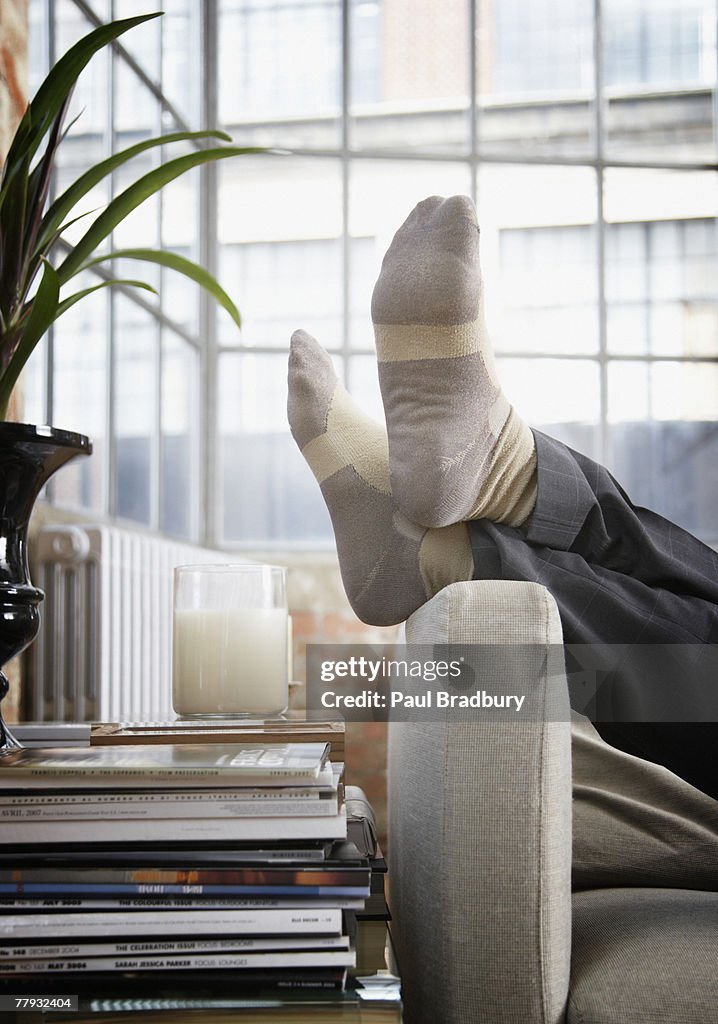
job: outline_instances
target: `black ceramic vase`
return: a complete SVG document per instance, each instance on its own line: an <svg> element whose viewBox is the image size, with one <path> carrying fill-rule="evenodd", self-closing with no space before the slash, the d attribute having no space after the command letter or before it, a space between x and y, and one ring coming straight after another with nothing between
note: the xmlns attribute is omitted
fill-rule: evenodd
<svg viewBox="0 0 718 1024"><path fill-rule="evenodd" d="M78 454L91 454L91 442L83 435L48 427L6 422L0 422L0 703L7 693L10 684L1 669L9 660L27 647L36 636L40 622L39 605L45 596L42 591L32 586L29 574L27 543L28 523L38 494L51 475L66 462ZM18 745L3 722L1 702L0 705L0 752Z"/></svg>

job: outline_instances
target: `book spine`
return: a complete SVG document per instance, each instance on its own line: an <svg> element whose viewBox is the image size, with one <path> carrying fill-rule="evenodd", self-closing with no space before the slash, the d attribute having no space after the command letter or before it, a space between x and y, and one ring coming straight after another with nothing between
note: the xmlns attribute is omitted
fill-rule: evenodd
<svg viewBox="0 0 718 1024"><path fill-rule="evenodd" d="M47 851L44 847L23 850L21 860L27 869L55 867L69 868L134 867L141 860L150 862L150 866L185 869L189 862L194 866L231 869L248 867L261 868L267 865L282 867L322 868L333 857L334 840L298 840L296 846L284 846L281 841L266 843L255 841L249 846L241 842L233 843L231 849L224 848L220 850L187 844L175 847L153 845L151 850L143 847L119 851L113 846L108 849L99 840L94 844L73 844L58 851ZM17 851L0 849L0 866L16 870L19 859Z"/></svg>
<svg viewBox="0 0 718 1024"><path fill-rule="evenodd" d="M260 896L264 894L271 896L331 897L331 895L353 897L369 897L369 886L330 886L260 885L207 885L160 883L49 883L0 883L0 894L31 895L41 896L54 894L138 896L143 895L194 896Z"/></svg>
<svg viewBox="0 0 718 1024"><path fill-rule="evenodd" d="M305 909L301 910L288 909L195 911L191 910L138 911L130 915L120 913L109 916L105 913L87 913L27 914L0 916L0 939L15 944L17 939L35 938L44 934L51 934L55 937L114 938L129 935L151 935L164 937L174 935L213 935L240 934L244 935L313 933L324 934L342 934L342 911L337 908L320 910Z"/></svg>
<svg viewBox="0 0 718 1024"><path fill-rule="evenodd" d="M45 767L8 766L1 780L4 789L17 789L29 786L64 789L75 787L79 789L94 788L113 789L146 788L154 786L191 788L209 786L222 788L247 786L255 788L288 784L308 786L315 785L325 785L330 780L325 776L320 776L304 768L275 770L265 773L244 774L238 771L233 773L218 769L149 769L115 768L111 771L88 768L82 772L49 765Z"/></svg>
<svg viewBox="0 0 718 1024"><path fill-rule="evenodd" d="M347 971L344 967L313 967L307 968L246 969L237 977L233 971L185 970L179 975L172 974L172 1003L173 1009L185 999L188 1010L196 1006L197 988L205 993L210 985L213 996L226 996L233 999L246 999L250 994L276 1001L278 992L294 990L321 991L341 991L345 988ZM163 977L163 972L96 971L66 976L81 999L95 1000L101 991L103 1004L116 1003L116 1008L146 1011L155 1004L158 1010L166 1010L166 998L157 992L157 979ZM0 976L0 991L16 994L26 993L33 997L46 992L57 993L57 983L53 971L30 974L17 973L7 976Z"/></svg>
<svg viewBox="0 0 718 1024"><path fill-rule="evenodd" d="M300 801L316 802L337 799L337 787L333 785L304 787L280 786L249 788L241 786L235 789L177 789L168 794L160 791L144 789L84 792L78 791L53 793L42 791L21 793L0 791L0 815L8 816L7 811L11 808L52 807L69 805L74 808L85 805L105 807L109 805L128 803L140 805L167 804L170 800L187 808L215 801L223 804L256 802L263 803L276 803Z"/></svg>
<svg viewBox="0 0 718 1024"><path fill-rule="evenodd" d="M39 868L0 870L0 893L20 893L20 889L38 885L61 884L69 887L75 884L87 885L132 884L215 885L220 886L241 885L265 887L270 885L307 886L370 885L370 870L361 867L338 868L328 867L290 869L281 867L225 869L200 868L184 869L158 868L89 868L85 869Z"/></svg>
<svg viewBox="0 0 718 1024"><path fill-rule="evenodd" d="M253 819L196 819L192 818L111 820L107 821L59 821L48 823L38 821L6 822L0 832L0 844L32 843L52 844L93 841L132 841L229 840L266 842L282 839L302 840L346 838L346 817L342 808L339 815L313 816L293 818L272 817Z"/></svg>
<svg viewBox="0 0 718 1024"><path fill-rule="evenodd" d="M28 803L22 806L0 806L0 821L4 823L20 821L90 820L133 819L177 818L189 812L196 818L259 817L271 817L283 815L289 817L320 816L336 815L338 811L338 802L334 793L335 800L303 799L297 801L259 800L195 802L187 803L170 799L135 803L130 801L77 804L73 803L39 804Z"/></svg>
<svg viewBox="0 0 718 1024"><path fill-rule="evenodd" d="M0 896L0 908L5 912L17 911L56 912L74 910L91 912L97 910L145 910L194 909L198 910L261 909L324 909L363 910L367 900L363 897L335 896L317 898L287 897L267 897L257 898L235 897L216 898L202 897L123 897L90 899L83 897L6 898Z"/></svg>
<svg viewBox="0 0 718 1024"><path fill-rule="evenodd" d="M349 947L348 936L285 936L281 937L268 937L228 938L224 940L209 939L205 940L197 939L169 941L72 943L68 944L39 944L15 946L0 946L0 960L52 959L93 956L160 955L224 952L312 949L345 949Z"/></svg>
<svg viewBox="0 0 718 1024"><path fill-rule="evenodd" d="M92 957L63 960L41 959L15 962L5 961L0 962L0 975L24 973L72 973L128 971L225 970L261 969L272 968L343 967L354 966L356 961L354 952L350 950L301 952L288 951L247 954L213 954L183 955L172 957Z"/></svg>

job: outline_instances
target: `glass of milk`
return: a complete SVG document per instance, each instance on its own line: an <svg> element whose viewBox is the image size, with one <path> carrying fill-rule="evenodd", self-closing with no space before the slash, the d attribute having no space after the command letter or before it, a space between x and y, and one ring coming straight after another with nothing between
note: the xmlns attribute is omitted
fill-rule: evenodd
<svg viewBox="0 0 718 1024"><path fill-rule="evenodd" d="M288 616L286 595L286 572L284 568L262 564L190 565L176 567L174 575L173 660L173 707L179 716L200 716L263 717L286 711L288 700Z"/></svg>

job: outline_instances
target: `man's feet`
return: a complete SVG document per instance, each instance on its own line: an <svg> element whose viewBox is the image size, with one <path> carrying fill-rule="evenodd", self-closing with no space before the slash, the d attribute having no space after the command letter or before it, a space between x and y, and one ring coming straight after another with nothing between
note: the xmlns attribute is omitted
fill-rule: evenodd
<svg viewBox="0 0 718 1024"><path fill-rule="evenodd" d="M463 522L439 531L418 526L396 509L390 488L387 438L384 429L358 408L335 375L330 357L308 333L296 330L291 339L288 381L288 415L291 432L321 487L332 520L343 582L349 600L359 619L378 626L400 623L436 592L452 582L473 578L473 563L467 529Z"/></svg>
<svg viewBox="0 0 718 1024"><path fill-rule="evenodd" d="M440 527L470 519L485 518L515 526L526 520L535 503L536 483L534 436L503 395L495 371L493 354L484 325L483 296L479 258L479 231L473 204L466 196L432 197L418 204L396 234L386 254L372 300L380 382L388 431L391 484L397 505L410 519L429 527Z"/></svg>

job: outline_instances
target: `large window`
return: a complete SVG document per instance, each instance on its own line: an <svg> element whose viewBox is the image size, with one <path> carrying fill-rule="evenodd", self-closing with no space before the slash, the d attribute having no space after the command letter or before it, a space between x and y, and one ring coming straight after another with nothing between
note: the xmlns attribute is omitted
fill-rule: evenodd
<svg viewBox="0 0 718 1024"><path fill-rule="evenodd" d="M186 538L200 537L203 515L198 484L201 465L202 373L207 360L200 326L199 295L181 279L148 264L116 269L120 276L143 279L158 288L158 299L146 292L104 290L79 303L61 318L31 362L25 388L25 418L91 434L94 442L93 458L74 463L49 486L50 497L58 503L79 506L94 514L115 516ZM200 9L194 0L174 0L165 6L154 0L118 0L89 3L66 0L30 0L31 86L32 92L52 60L101 21L157 10L163 5L167 14L127 33L118 49L99 52L77 83L68 120L72 127L60 150L57 190L64 188L92 163L145 137L197 125L201 107L202 76L198 48ZM199 176L182 178L165 189L161 197L145 202L114 234L113 247L161 247L199 258L202 230L199 219ZM122 170L88 196L84 209L94 211L126 186L128 170ZM151 150L130 165L135 177L160 160L159 150Z"/></svg>
<svg viewBox="0 0 718 1024"><path fill-rule="evenodd" d="M330 543L331 529L317 486L294 447L286 425L286 354L292 329L306 327L327 347L351 391L369 411L381 416L369 313L371 291L387 242L417 200L432 194L470 193L478 204L490 325L506 390L528 421L609 465L637 502L651 505L714 543L718 539L716 457L718 453L718 193L715 175L716 0L373 0L165 0L165 17L127 35L114 55L99 58L79 86L76 106L85 108L67 144L63 174L132 137L181 124L216 123L241 143L285 150L231 160L175 187L127 227L127 241L160 244L206 260L241 306L242 333L183 283L163 274L160 302L142 302L130 294L78 305L57 329L26 388L29 411L95 435L97 456L64 473L54 497L185 536L223 545L288 546ZM154 8L152 1L31 0L33 63L36 70L95 20Z"/></svg>

